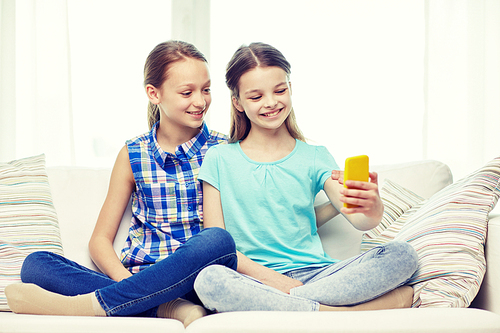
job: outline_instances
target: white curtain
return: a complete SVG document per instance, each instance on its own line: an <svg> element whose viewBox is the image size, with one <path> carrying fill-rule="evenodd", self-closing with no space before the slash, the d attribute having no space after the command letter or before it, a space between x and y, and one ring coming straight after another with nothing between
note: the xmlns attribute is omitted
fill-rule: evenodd
<svg viewBox="0 0 500 333"><path fill-rule="evenodd" d="M72 133L71 86L70 81L67 12L66 1L2 1L2 44L2 107L0 111L2 138L1 145L2 161L16 157L27 156L44 152L53 156L55 163L66 164L74 164L74 145ZM4 31L4 20L9 22L9 31Z"/></svg>
<svg viewBox="0 0 500 333"><path fill-rule="evenodd" d="M426 114L424 126L424 158L437 159L449 164L456 179L466 175L496 156L500 155L500 0L427 0L426 5Z"/></svg>
<svg viewBox="0 0 500 333"><path fill-rule="evenodd" d="M0 160L4 161L42 153L46 153L48 165L79 165L99 167L111 167L118 152L126 140L147 131L146 111L147 99L142 86L144 61L154 45L171 38L171 2L164 0L150 0L143 2L132 0L0 0L1 95L0 104Z"/></svg>

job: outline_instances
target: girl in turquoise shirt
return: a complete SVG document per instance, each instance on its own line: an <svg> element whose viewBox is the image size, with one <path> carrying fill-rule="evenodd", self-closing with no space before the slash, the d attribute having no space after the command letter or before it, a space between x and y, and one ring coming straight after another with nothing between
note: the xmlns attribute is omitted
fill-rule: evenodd
<svg viewBox="0 0 500 333"><path fill-rule="evenodd" d="M339 172L331 178L332 170L338 168L333 158L324 147L308 145L296 124L291 98L290 65L283 55L272 46L260 42L239 48L227 66L226 81L232 95L232 120L229 145L220 145L209 149L198 178L203 181L204 197L204 227L220 227L229 231L236 243L238 259L237 272L219 265L210 266L201 272L195 282L195 289L206 307L216 311L267 310L310 311L324 310L373 309L408 307L412 304L413 289L405 284L417 268L417 254L408 243L390 243L344 261L332 259L323 250L317 231L317 225L314 213L314 199L319 190L325 190L333 205L334 214L342 213L358 230L370 230L380 223L384 208L378 193L377 175L370 172L370 182L346 182L350 189L344 189L337 179ZM359 205L355 208L344 208L343 203Z"/></svg>

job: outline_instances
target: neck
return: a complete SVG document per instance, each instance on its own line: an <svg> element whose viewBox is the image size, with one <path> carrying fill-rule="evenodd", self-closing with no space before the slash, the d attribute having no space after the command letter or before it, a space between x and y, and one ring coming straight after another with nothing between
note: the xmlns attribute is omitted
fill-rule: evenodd
<svg viewBox="0 0 500 333"><path fill-rule="evenodd" d="M280 129L269 131L271 130L256 130L252 128L247 136L240 144L241 148L249 158L258 162L273 162L285 157L295 148L295 139L290 134L286 128L286 126L281 126Z"/></svg>
<svg viewBox="0 0 500 333"><path fill-rule="evenodd" d="M270 144L278 144L288 141L293 138L288 131L285 124L282 124L279 128L275 129L266 129L255 126L252 126L247 136L244 141L248 141L262 145L264 148Z"/></svg>
<svg viewBox="0 0 500 333"><path fill-rule="evenodd" d="M192 128L181 126L177 126L167 121L161 121L157 130L157 139L158 143L162 149L166 152L175 153L176 147L190 140L198 134L200 130L199 128Z"/></svg>

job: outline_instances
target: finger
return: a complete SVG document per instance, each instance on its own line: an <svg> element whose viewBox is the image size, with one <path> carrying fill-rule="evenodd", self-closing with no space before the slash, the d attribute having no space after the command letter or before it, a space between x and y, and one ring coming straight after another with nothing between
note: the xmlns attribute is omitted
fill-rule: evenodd
<svg viewBox="0 0 500 333"><path fill-rule="evenodd" d="M339 170L333 170L332 172L332 176L331 176L333 180L337 180L340 184L343 184L343 180L344 172Z"/></svg>
<svg viewBox="0 0 500 333"><path fill-rule="evenodd" d="M375 172L370 172L369 175L371 184L372 183L378 184L378 174Z"/></svg>
<svg viewBox="0 0 500 333"><path fill-rule="evenodd" d="M341 209L341 213L344 214L354 214L358 213L365 214L369 211L369 209L359 206L355 207L351 207L351 208L346 207L342 207Z"/></svg>
<svg viewBox="0 0 500 333"><path fill-rule="evenodd" d="M379 197L378 192L372 191L359 190L347 188L348 189L344 188L340 190L341 198L340 196L340 201L350 204L363 206L370 207L375 204Z"/></svg>
<svg viewBox="0 0 500 333"><path fill-rule="evenodd" d="M358 196L345 196L340 198L340 201L347 204L359 207L369 207L370 205L370 201L365 198L362 198Z"/></svg>
<svg viewBox="0 0 500 333"><path fill-rule="evenodd" d="M365 190L378 190L378 184L373 182L367 182L350 180L346 180L345 185L349 188Z"/></svg>

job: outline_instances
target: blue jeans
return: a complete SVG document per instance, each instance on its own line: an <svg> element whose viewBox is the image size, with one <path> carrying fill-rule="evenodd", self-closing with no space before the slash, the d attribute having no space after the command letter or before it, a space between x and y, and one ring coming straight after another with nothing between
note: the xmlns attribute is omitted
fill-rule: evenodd
<svg viewBox="0 0 500 333"><path fill-rule="evenodd" d="M114 281L105 275L86 268L65 258L49 252L36 252L28 256L24 261L21 272L21 278L24 283L33 283L49 291L69 296L94 292L100 304L109 316L150 316L155 317L158 305L189 294L194 295L193 288L194 281L199 272L206 267L214 264L227 266L231 269L237 269L237 259L234 241L228 232L220 228L210 228L203 230L177 249L172 255L132 276L119 282Z"/></svg>
<svg viewBox="0 0 500 333"><path fill-rule="evenodd" d="M263 284L257 280L221 266L210 266L201 271L196 280L194 287L200 299L207 308L220 312L235 311L319 311L319 304L335 306L345 306L356 305L376 298L406 283L416 270L418 257L415 250L408 244L404 242L393 242L372 249L352 258L319 268L304 268L291 271L283 274L302 282L302 286L291 289L290 295Z"/></svg>

